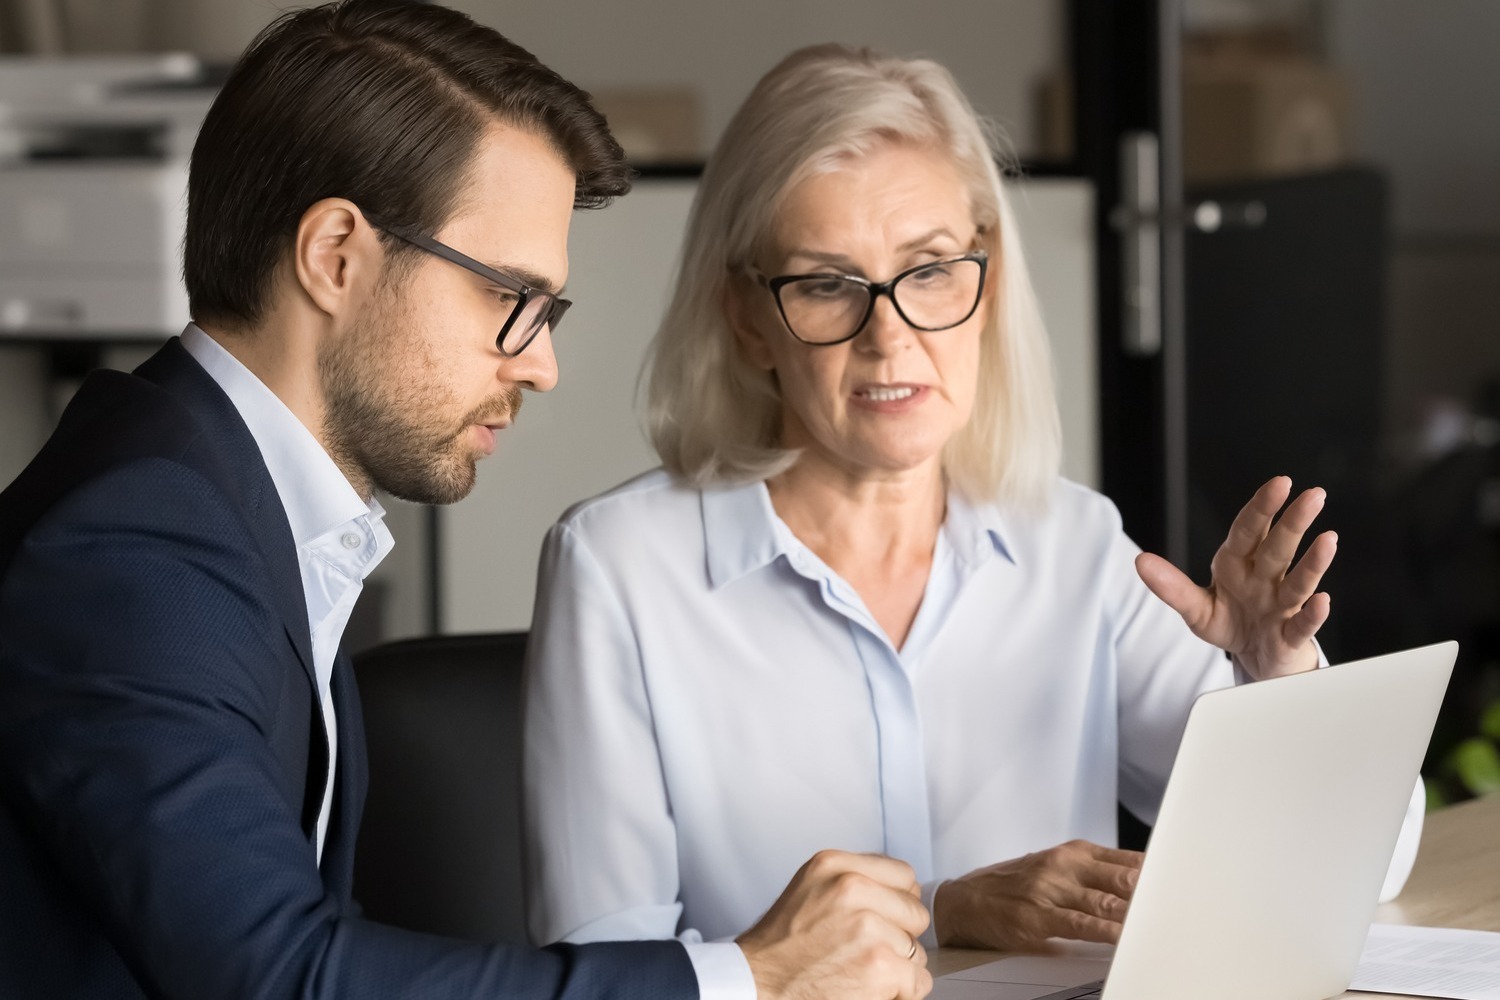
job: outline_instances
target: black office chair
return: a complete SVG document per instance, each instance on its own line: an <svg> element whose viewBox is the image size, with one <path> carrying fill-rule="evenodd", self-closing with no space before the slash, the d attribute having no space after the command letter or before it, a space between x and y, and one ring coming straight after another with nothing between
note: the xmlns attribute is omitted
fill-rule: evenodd
<svg viewBox="0 0 1500 1000"><path fill-rule="evenodd" d="M354 657L367 731L370 787L356 854L354 892L369 918L409 929L486 942L525 943L519 808L521 800L521 677L527 635L523 632L422 638L383 644Z"/></svg>

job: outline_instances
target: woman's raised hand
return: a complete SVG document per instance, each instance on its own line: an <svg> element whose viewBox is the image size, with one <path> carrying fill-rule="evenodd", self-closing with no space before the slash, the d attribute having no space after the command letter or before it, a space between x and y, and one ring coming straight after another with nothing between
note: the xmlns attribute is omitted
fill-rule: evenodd
<svg viewBox="0 0 1500 1000"><path fill-rule="evenodd" d="M1307 489L1288 505L1292 484L1290 478L1280 475L1263 484L1237 516L1211 564L1212 578L1208 587L1199 587L1163 557L1144 552L1135 560L1139 575L1153 593L1179 613L1197 636L1229 652L1252 678L1261 679L1313 669L1319 660L1312 638L1329 616L1330 598L1317 588L1337 549L1337 537L1331 530L1319 534L1294 566L1291 562L1305 534L1326 502L1322 488Z"/></svg>

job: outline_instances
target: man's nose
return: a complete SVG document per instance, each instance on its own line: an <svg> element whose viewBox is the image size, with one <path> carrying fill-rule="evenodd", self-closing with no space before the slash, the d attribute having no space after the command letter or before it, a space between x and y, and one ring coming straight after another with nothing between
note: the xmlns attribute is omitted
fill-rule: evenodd
<svg viewBox="0 0 1500 1000"><path fill-rule="evenodd" d="M519 355L504 360L499 368L502 380L518 384L538 392L549 391L556 386L559 374L550 328L549 324L533 339Z"/></svg>

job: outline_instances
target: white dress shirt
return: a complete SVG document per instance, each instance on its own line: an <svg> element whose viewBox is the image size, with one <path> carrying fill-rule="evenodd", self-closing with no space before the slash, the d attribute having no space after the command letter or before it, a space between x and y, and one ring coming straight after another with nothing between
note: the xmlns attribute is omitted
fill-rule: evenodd
<svg viewBox="0 0 1500 1000"><path fill-rule="evenodd" d="M682 487L657 470L570 510L550 532L544 546L529 655L525 776L529 926L537 941L651 938L726 939L754 925L810 855L825 848L888 853L913 865L929 905L940 881L1076 838L1115 845L1118 801L1153 823L1191 704L1197 694L1235 682L1227 656L1199 639L1139 581L1117 510L1105 497L1059 480L1045 514L1024 518L950 494L922 604L902 649L894 648L853 589L796 538L776 514L764 484L701 491ZM1410 822L1390 872L1398 889L1416 854Z"/></svg>
<svg viewBox="0 0 1500 1000"><path fill-rule="evenodd" d="M230 353L195 325L189 325L181 336L182 344L225 392L254 437L289 520L301 572L324 727L329 747L328 771L316 829L316 851L320 860L331 808L337 757L337 730L331 691L332 671L342 635L366 577L394 547L393 537L383 521L385 511L374 498L366 505L311 432L276 395Z"/></svg>

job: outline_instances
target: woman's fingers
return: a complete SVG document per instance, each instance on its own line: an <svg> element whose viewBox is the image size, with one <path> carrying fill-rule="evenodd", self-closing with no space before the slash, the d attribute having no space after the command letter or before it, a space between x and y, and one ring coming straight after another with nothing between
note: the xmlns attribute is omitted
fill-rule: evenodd
<svg viewBox="0 0 1500 1000"><path fill-rule="evenodd" d="M1248 560L1252 558L1267 537L1276 513L1285 503L1292 486L1289 476L1277 476L1263 484L1241 510L1232 523L1220 552L1238 559Z"/></svg>
<svg viewBox="0 0 1500 1000"><path fill-rule="evenodd" d="M1115 941L1127 910L1129 899L1133 894L1143 854L1104 847L1088 842L1071 842L1056 853L1067 860L1062 863L1061 879L1054 883L1054 904L1062 908L1057 915L1064 928L1055 932L1062 936L1095 941Z"/></svg>
<svg viewBox="0 0 1500 1000"><path fill-rule="evenodd" d="M1144 861L1145 856L1144 852L1102 846L1088 841L1078 841L1088 848L1090 853L1094 860L1115 866L1136 870L1140 869Z"/></svg>
<svg viewBox="0 0 1500 1000"><path fill-rule="evenodd" d="M1300 560L1287 574L1280 590L1281 603L1288 608L1300 608L1312 597L1335 556L1337 549L1337 535L1331 531L1326 531L1315 538Z"/></svg>
<svg viewBox="0 0 1500 1000"><path fill-rule="evenodd" d="M1107 918L1077 909L1058 910L1058 928L1053 936L1085 941L1117 944L1122 929L1123 909L1118 918Z"/></svg>
<svg viewBox="0 0 1500 1000"><path fill-rule="evenodd" d="M1286 575L1304 535L1323 508L1326 501L1326 494L1321 488L1315 487L1305 491L1290 504L1271 528L1252 556L1252 573L1263 580L1278 581Z"/></svg>
<svg viewBox="0 0 1500 1000"><path fill-rule="evenodd" d="M1186 574L1159 555L1143 552L1137 556L1135 563L1138 574L1151 592L1179 614L1195 633L1200 633L1212 617L1214 601L1210 592L1196 585Z"/></svg>
<svg viewBox="0 0 1500 1000"><path fill-rule="evenodd" d="M1297 649L1308 643L1328 618L1331 608L1331 600L1327 593L1317 593L1310 597L1299 612L1286 621L1282 629L1282 637L1288 648Z"/></svg>
<svg viewBox="0 0 1500 1000"><path fill-rule="evenodd" d="M1331 530L1316 536L1293 566L1293 561L1306 533L1325 506L1326 492L1317 486L1304 491L1288 504L1292 483L1288 477L1277 476L1263 484L1236 517L1212 562L1212 582L1208 588L1197 587L1183 572L1159 556L1144 552L1136 557L1137 572L1149 590L1180 615L1196 636L1235 655L1250 675L1257 678L1304 669L1317 665L1310 641L1329 616L1329 595L1317 591L1337 551L1337 537Z"/></svg>
<svg viewBox="0 0 1500 1000"><path fill-rule="evenodd" d="M982 869L942 885L935 899L939 932L944 945L1024 950L1053 937L1106 942L1116 942L1144 855L1077 840Z"/></svg>
<svg viewBox="0 0 1500 1000"><path fill-rule="evenodd" d="M1119 931L1129 906L1128 901L1109 892L1088 888L1075 884L1053 899L1046 920L1046 935L1071 939L1114 943L1118 939Z"/></svg>
<svg viewBox="0 0 1500 1000"><path fill-rule="evenodd" d="M1081 872L1078 880L1081 885L1093 890L1104 892L1124 900L1130 899L1133 895L1139 873L1138 868L1112 864L1099 864Z"/></svg>

